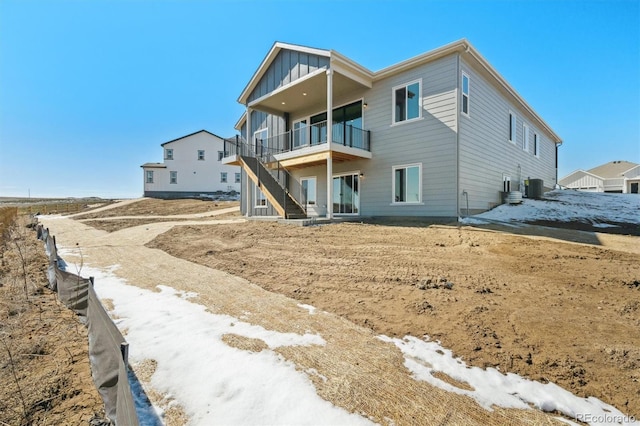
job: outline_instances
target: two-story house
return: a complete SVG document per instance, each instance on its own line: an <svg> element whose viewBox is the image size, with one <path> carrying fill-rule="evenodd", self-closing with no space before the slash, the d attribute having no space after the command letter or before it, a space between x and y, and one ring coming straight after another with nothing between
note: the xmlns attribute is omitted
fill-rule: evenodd
<svg viewBox="0 0 640 426"><path fill-rule="evenodd" d="M527 178L542 180L545 188L553 188L557 182L557 148L563 141L467 40L461 40L374 72L337 52L276 42L237 99L247 110L235 125L243 137L226 143L224 164L241 165L247 178L243 185L241 211L248 216L279 216L292 218L310 216L363 216L456 218L468 211L472 213L488 210L501 202L501 192L520 190Z"/></svg>
<svg viewBox="0 0 640 426"><path fill-rule="evenodd" d="M221 193L240 192L241 188L241 167L225 164L221 161L224 157L224 139L205 130L197 132L163 143L164 162L160 163L147 163L142 165L143 175L144 196L156 198L185 198L220 195Z"/></svg>

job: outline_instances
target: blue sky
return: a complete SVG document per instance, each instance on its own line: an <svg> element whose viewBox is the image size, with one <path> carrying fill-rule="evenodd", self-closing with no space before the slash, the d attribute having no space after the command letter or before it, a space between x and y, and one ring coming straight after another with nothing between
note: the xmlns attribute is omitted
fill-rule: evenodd
<svg viewBox="0 0 640 426"><path fill-rule="evenodd" d="M608 161L626 160L640 163L640 0L596 1L267 1L60 1L0 0L0 196L73 196L136 197L142 195L142 163L162 160L161 143L204 128L223 137L235 134L233 126L245 109L235 101L275 40L336 50L373 71L466 37L564 140L559 159L560 178L578 168L588 169Z"/></svg>

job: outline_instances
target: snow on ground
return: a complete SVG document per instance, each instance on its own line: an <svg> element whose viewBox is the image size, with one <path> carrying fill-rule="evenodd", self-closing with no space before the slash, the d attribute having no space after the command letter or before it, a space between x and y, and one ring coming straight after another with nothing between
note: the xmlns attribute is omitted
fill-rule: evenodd
<svg viewBox="0 0 640 426"><path fill-rule="evenodd" d="M320 418L323 424L358 425L371 424L367 419L343 410L320 398L308 377L275 352L266 350L256 353L230 347L220 339L227 333L263 340L271 350L281 346L310 345L325 345L324 338L315 334L278 333L227 315L209 313L204 306L189 301L197 294L178 291L168 286L158 286L159 293L129 285L112 273L118 266L105 270L92 268L84 264L82 274L95 277L95 289L100 298L113 300L114 310L110 312L130 345L130 361L133 365L146 359L156 360L157 368L151 379L151 387L166 395L165 409L173 403L179 403L190 418L190 425L231 424L316 424ZM611 424L636 424L634 419L596 398L580 398L552 383L543 384L512 373L504 374L497 370L469 367L439 343L408 336L402 339L379 336L381 340L397 346L405 356L405 366L416 378L448 391L469 396L490 412L494 405L507 408L529 409L533 406L544 411L556 411L590 425ZM157 425L157 415L147 407L141 406L138 410L142 425ZM465 390L446 383L431 374L436 371L444 373L456 380L470 385L474 390ZM312 314L316 309L309 305L298 305ZM146 401L137 394L136 403ZM162 408L156 407L158 414L162 415ZM75 265L71 264L69 270L74 271ZM317 371L306 371L317 375Z"/></svg>
<svg viewBox="0 0 640 426"><path fill-rule="evenodd" d="M574 221L592 224L597 227L610 227L617 223L623 223L640 224L640 196L633 194L592 193L569 190L554 190L544 194L543 199L538 200L523 198L522 204L518 205L503 204L487 212L462 219L462 223L475 224L494 221L505 222L523 222L541 220L568 222Z"/></svg>
<svg viewBox="0 0 640 426"><path fill-rule="evenodd" d="M612 424L620 424L624 425L639 424L631 417L626 415L615 408L594 397L584 398L579 397L553 383L542 383L526 379L516 374L510 373L504 374L493 368L483 369L476 367L468 367L460 358L454 358L451 351L442 347L438 342L423 340L410 336L401 339L378 336L381 340L395 344L405 356L405 365L413 374L417 380L422 380L448 391L472 397L487 410L492 410L493 405L506 408L528 409L532 406L547 412L557 411L569 417L591 425ZM465 390L447 383L433 376L432 372L442 372L459 382L468 383L474 390Z"/></svg>
<svg viewBox="0 0 640 426"><path fill-rule="evenodd" d="M130 285L113 274L115 267L110 270L95 269L84 264L81 274L95 277L95 290L99 297L113 300L114 310L110 313L119 329L127 331L125 337L130 345L129 359L132 365L147 359L157 361L157 368L151 379L151 387L166 395L167 405L174 401L183 407L190 420L189 425L234 424L317 424L319 418L326 424L357 425L372 423L366 419L337 407L319 397L307 375L296 370L295 366L272 350L253 352L233 348L222 341L222 336L229 333L263 340L271 350L282 346L325 345L324 338L315 334L281 333L253 325L231 316L209 313L204 306L189 301L195 294L182 292L166 286L158 286L159 292L153 292ZM156 417L144 409L138 411L143 425L156 425ZM70 265L69 271L75 271L74 265Z"/></svg>

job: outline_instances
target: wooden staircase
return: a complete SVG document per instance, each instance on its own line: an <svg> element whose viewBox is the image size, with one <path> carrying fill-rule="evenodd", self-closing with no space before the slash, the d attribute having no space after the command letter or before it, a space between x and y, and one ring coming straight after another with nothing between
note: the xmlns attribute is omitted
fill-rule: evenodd
<svg viewBox="0 0 640 426"><path fill-rule="evenodd" d="M241 165L248 176L262 191L266 197L280 215L286 219L302 219L307 218L305 210L289 192L273 175L264 163L254 156L247 156L243 155L239 157Z"/></svg>

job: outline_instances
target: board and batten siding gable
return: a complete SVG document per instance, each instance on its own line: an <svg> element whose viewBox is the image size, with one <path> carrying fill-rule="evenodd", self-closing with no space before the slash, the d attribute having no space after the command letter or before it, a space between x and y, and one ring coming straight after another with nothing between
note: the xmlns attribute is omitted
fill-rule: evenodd
<svg viewBox="0 0 640 426"><path fill-rule="evenodd" d="M467 191L470 210L487 210L500 203L500 192L503 188L503 176L509 176L511 180L511 190L519 190L518 180L523 181L528 178L542 179L545 187L553 188L556 183L555 157L556 153L555 144L551 138L515 104L511 102L461 57L458 80L461 81L463 71L470 79L469 116L459 113L459 144L460 192ZM516 114L515 142L509 142L509 112ZM523 150L524 139L523 124L529 127L529 146L527 151ZM538 134L539 156L534 156L534 134ZM461 104L461 93L457 101Z"/></svg>
<svg viewBox="0 0 640 426"><path fill-rule="evenodd" d="M286 132L286 121L283 117L261 111L252 110L251 115L251 127L250 138L253 139L253 134L258 130L266 128L268 129L268 138ZM251 139L251 146L254 146L254 141Z"/></svg>
<svg viewBox="0 0 640 426"><path fill-rule="evenodd" d="M560 180L560 185L564 186L571 189L591 190L595 191L604 189L604 179L581 170L579 170L564 178Z"/></svg>
<svg viewBox="0 0 640 426"><path fill-rule="evenodd" d="M323 67L329 67L329 58L322 56L312 54L288 49L282 49L278 53L256 86L248 97L248 101L251 102L274 91L275 90Z"/></svg>
<svg viewBox="0 0 640 426"><path fill-rule="evenodd" d="M334 171L352 168L360 169L364 175L361 194L361 211L363 215L400 216L456 216L456 164L456 75L457 63L454 54L375 82L372 88L364 95L368 107L364 113L364 127L371 131L371 140L372 159L360 161L350 165L334 165ZM397 205L392 203L393 190L392 185L393 166L422 164L422 204ZM393 88L421 78L422 118L411 122L392 124Z"/></svg>

